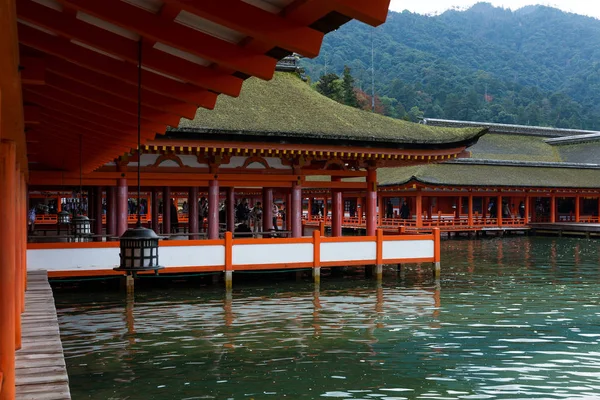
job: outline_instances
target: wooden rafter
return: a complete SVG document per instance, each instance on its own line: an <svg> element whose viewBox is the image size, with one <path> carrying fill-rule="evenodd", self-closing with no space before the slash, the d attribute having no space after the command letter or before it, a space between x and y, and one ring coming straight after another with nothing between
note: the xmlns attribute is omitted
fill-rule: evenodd
<svg viewBox="0 0 600 400"><path fill-rule="evenodd" d="M119 0L104 0L100 2L93 0L58 0L63 5L88 14L139 34L155 42L159 42L237 71L264 79L269 79L273 76L276 60L262 54L249 51L239 46L190 28L171 20L166 19Z"/></svg>

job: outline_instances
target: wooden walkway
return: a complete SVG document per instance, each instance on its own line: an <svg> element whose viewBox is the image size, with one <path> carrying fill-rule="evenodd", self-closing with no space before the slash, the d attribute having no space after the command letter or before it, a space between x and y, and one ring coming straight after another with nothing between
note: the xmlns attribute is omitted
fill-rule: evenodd
<svg viewBox="0 0 600 400"><path fill-rule="evenodd" d="M52 291L47 278L47 271L34 271L28 273L28 286L25 299L25 312L22 316L22 348L16 352L16 400L60 400L71 399L68 383L68 377L59 330L56 310Z"/></svg>

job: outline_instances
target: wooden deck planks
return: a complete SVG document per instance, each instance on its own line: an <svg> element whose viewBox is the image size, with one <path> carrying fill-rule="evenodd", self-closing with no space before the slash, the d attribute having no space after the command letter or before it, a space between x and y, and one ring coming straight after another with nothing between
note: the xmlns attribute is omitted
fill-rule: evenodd
<svg viewBox="0 0 600 400"><path fill-rule="evenodd" d="M25 298L25 312L22 316L22 348L16 353L16 386L17 400L64 400L71 399L68 383L68 378L52 290L49 284L46 271L32 271L28 273L28 286Z"/></svg>

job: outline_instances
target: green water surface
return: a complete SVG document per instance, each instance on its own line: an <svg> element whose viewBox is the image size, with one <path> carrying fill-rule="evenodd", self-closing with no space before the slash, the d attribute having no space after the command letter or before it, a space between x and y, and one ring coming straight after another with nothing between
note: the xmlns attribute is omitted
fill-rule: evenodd
<svg viewBox="0 0 600 400"><path fill-rule="evenodd" d="M600 399L600 240L515 237L483 240L447 240L442 242L442 278L434 282L429 264L407 266L400 275L391 267L386 270L382 285L361 276L324 277L318 289L309 280L268 279L240 283L234 274L234 291L228 296L220 284L192 287L177 282L136 291L134 298L118 291L83 291L56 290L55 295L73 399L315 399L319 398L386 399Z"/></svg>

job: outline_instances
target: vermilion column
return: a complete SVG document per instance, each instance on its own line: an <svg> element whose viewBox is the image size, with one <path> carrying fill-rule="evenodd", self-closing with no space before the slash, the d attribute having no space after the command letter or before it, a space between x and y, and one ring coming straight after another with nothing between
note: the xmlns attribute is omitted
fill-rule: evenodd
<svg viewBox="0 0 600 400"><path fill-rule="evenodd" d="M342 192L338 189L333 188L331 192L332 200L332 209L331 232L333 237L338 237L342 236L343 207L342 202ZM339 182L342 180L337 177L333 177L331 182Z"/></svg>
<svg viewBox="0 0 600 400"><path fill-rule="evenodd" d="M386 203L385 198L381 195L378 194L378 209L377 226L379 226L383 225L383 219L385 216L386 211L385 209Z"/></svg>
<svg viewBox="0 0 600 400"><path fill-rule="evenodd" d="M115 187L107 187L107 203L106 224L107 236L112 237L116 236L116 222L117 218L116 201L116 192Z"/></svg>
<svg viewBox="0 0 600 400"><path fill-rule="evenodd" d="M550 215L550 221L551 223L555 223L556 221L556 198L554 194L551 195Z"/></svg>
<svg viewBox="0 0 600 400"><path fill-rule="evenodd" d="M308 208L307 219L309 222L312 221L312 214L314 199L313 197L309 197L308 202Z"/></svg>
<svg viewBox="0 0 600 400"><path fill-rule="evenodd" d="M302 223L301 219L302 211L302 186L296 182L292 183L291 196L291 215L289 216L291 224L291 229L292 237L302 237Z"/></svg>
<svg viewBox="0 0 600 400"><path fill-rule="evenodd" d="M235 228L235 192L233 187L229 187L226 192L226 196L227 218L227 231L234 232Z"/></svg>
<svg viewBox="0 0 600 400"><path fill-rule="evenodd" d="M362 197L357 197L356 202L357 202L356 211L357 209L358 223L360 225L362 225L363 221L363 216L362 201Z"/></svg>
<svg viewBox="0 0 600 400"><path fill-rule="evenodd" d="M152 188L151 195L151 224L152 230L159 234L159 200L158 191L156 188Z"/></svg>
<svg viewBox="0 0 600 400"><path fill-rule="evenodd" d="M198 201L198 187L190 187L188 195L188 225L189 233L197 233L199 224ZM198 238L196 235L191 235L190 239L194 240Z"/></svg>
<svg viewBox="0 0 600 400"><path fill-rule="evenodd" d="M524 219L523 223L526 224L530 223L529 222L530 204L530 198L527 196L525 196L524 200L525 206L524 215Z"/></svg>
<svg viewBox="0 0 600 400"><path fill-rule="evenodd" d="M422 215L422 208L423 198L420 189L418 189L415 201L416 224L416 227L421 227L423 226Z"/></svg>
<svg viewBox="0 0 600 400"><path fill-rule="evenodd" d="M273 189L269 188L263 188L262 191L263 215L263 231L269 231L273 226L273 214L272 210L273 202Z"/></svg>
<svg viewBox="0 0 600 400"><path fill-rule="evenodd" d="M286 230L291 231L292 231L292 216L291 218L292 212L292 197L291 192L286 195L286 206L285 210L286 220Z"/></svg>
<svg viewBox="0 0 600 400"><path fill-rule="evenodd" d="M219 217L218 213L219 207L219 184L217 179L209 181L208 196L208 239L219 239Z"/></svg>
<svg viewBox="0 0 600 400"><path fill-rule="evenodd" d="M117 179L116 200L116 208L117 212L116 219L116 236L121 237L128 227L128 191L127 180L124 178Z"/></svg>
<svg viewBox="0 0 600 400"><path fill-rule="evenodd" d="M502 226L503 222L502 217L503 211L502 196L500 195L498 195L496 201L496 210L497 222L498 226Z"/></svg>
<svg viewBox="0 0 600 400"><path fill-rule="evenodd" d="M14 233L15 221L14 196L9 195L15 193L15 176L14 171L16 163L16 147L14 142L1 141L0 146L0 190L1 194L0 199L0 240L0 370L3 374L3 382L0 394L0 399L7 400L15 398L15 327L16 295L17 289L15 283L15 237Z"/></svg>
<svg viewBox="0 0 600 400"><path fill-rule="evenodd" d="M163 187L163 196L162 218L162 233L167 234L171 233L171 216L170 212L171 196L171 192L170 187Z"/></svg>
<svg viewBox="0 0 600 400"><path fill-rule="evenodd" d="M102 202L103 187L97 186L99 187L94 187L95 200L94 205L95 210L94 211L95 216L94 227L94 233L97 235L102 235L103 231L103 225L102 221L103 217ZM102 241L102 237L96 237L94 241Z"/></svg>
<svg viewBox="0 0 600 400"><path fill-rule="evenodd" d="M473 226L473 194L471 193L468 198L468 224L469 226Z"/></svg>
<svg viewBox="0 0 600 400"><path fill-rule="evenodd" d="M369 170L368 168L367 183L366 210L366 236L375 236L377 227L377 178L376 169L370 168Z"/></svg>
<svg viewBox="0 0 600 400"><path fill-rule="evenodd" d="M15 246L13 250L15 253L15 262L14 266L15 270L15 293L15 347L17 350L21 348L21 316L23 305L23 295L22 297L23 279L24 271L22 270L21 259L22 254L21 249L22 245L20 231L25 226L25 222L21 218L21 213L23 205L21 194L21 188L20 169L16 167L13 171L15 183L15 191L12 195L14 200L15 220L15 227L14 231L15 241Z"/></svg>
<svg viewBox="0 0 600 400"><path fill-rule="evenodd" d="M580 196L577 195L575 198L575 222L580 222Z"/></svg>

